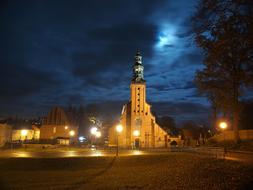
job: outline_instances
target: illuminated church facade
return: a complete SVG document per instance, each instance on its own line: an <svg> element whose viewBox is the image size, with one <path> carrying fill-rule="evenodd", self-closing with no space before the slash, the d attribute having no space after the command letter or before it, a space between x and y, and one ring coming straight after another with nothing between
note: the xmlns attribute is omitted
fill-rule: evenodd
<svg viewBox="0 0 253 190"><path fill-rule="evenodd" d="M109 145L116 145L118 137L118 142L120 147L131 148L144 148L167 147L167 133L156 123L156 119L151 112L151 106L146 101L146 82L144 79L144 67L142 63L142 57L139 51L135 57L135 62L133 66L133 75L132 80L130 86L130 99L128 103L124 105L122 111L120 120L120 124L122 125L123 129L121 133L117 133L115 127L110 128L109 133Z"/></svg>

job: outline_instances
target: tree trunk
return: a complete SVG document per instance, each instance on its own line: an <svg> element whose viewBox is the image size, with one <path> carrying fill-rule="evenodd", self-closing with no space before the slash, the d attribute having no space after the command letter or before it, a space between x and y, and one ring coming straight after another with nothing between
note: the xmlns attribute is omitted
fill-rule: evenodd
<svg viewBox="0 0 253 190"><path fill-rule="evenodd" d="M233 89L234 87L233 92L234 90L233 99L233 124L234 136L234 140L236 144L240 142L239 129L238 130L239 118L240 113L239 104L239 88L238 81L236 80L234 80Z"/></svg>
<svg viewBox="0 0 253 190"><path fill-rule="evenodd" d="M239 131L238 127L239 121L239 112L238 108L237 110L235 109L233 113L233 125L234 135L234 139L235 143L239 143L240 142Z"/></svg>
<svg viewBox="0 0 253 190"><path fill-rule="evenodd" d="M217 131L216 126L217 128L216 124L217 126L217 107L215 106L214 105L212 110L213 112L213 116L212 120L213 124L212 122L213 127L213 131L217 132L215 131Z"/></svg>

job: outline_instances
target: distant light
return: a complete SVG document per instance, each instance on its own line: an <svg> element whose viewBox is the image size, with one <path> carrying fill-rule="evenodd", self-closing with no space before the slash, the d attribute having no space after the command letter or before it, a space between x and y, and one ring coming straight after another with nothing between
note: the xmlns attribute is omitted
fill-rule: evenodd
<svg viewBox="0 0 253 190"><path fill-rule="evenodd" d="M98 139L99 138L101 137L101 132L99 131L97 131L95 135Z"/></svg>
<svg viewBox="0 0 253 190"><path fill-rule="evenodd" d="M225 122L221 122L219 125L221 129L226 129L227 127L227 123Z"/></svg>
<svg viewBox="0 0 253 190"><path fill-rule="evenodd" d="M21 135L23 136L27 136L28 132L29 131L24 129L22 130L21 131Z"/></svg>
<svg viewBox="0 0 253 190"><path fill-rule="evenodd" d="M76 157L77 156L76 151L68 151L67 153L66 151L66 156L69 157Z"/></svg>
<svg viewBox="0 0 253 190"><path fill-rule="evenodd" d="M16 154L15 152L15 157L31 157L29 152L17 152Z"/></svg>
<svg viewBox="0 0 253 190"><path fill-rule="evenodd" d="M138 130L134 130L133 134L136 138L137 137L140 135L140 131Z"/></svg>
<svg viewBox="0 0 253 190"><path fill-rule="evenodd" d="M134 150L133 153L133 155L142 155L143 153L142 152L138 150Z"/></svg>
<svg viewBox="0 0 253 190"><path fill-rule="evenodd" d="M69 132L70 136L74 136L75 135L75 131L73 130L72 130Z"/></svg>
<svg viewBox="0 0 253 190"><path fill-rule="evenodd" d="M65 130L68 129L68 126L65 126Z"/></svg>
<svg viewBox="0 0 253 190"><path fill-rule="evenodd" d="M99 151L95 149L94 150L91 154L90 156L96 157L97 156L103 156L102 152Z"/></svg>
<svg viewBox="0 0 253 190"><path fill-rule="evenodd" d="M96 128L98 127L92 127L90 130L90 131L92 135L96 135L98 129Z"/></svg>
<svg viewBox="0 0 253 190"><path fill-rule="evenodd" d="M92 145L91 148L92 151L95 151L96 150L96 146L94 145Z"/></svg>
<svg viewBox="0 0 253 190"><path fill-rule="evenodd" d="M120 133L123 131L123 126L120 124L116 126L116 130L119 134Z"/></svg>
<svg viewBox="0 0 253 190"><path fill-rule="evenodd" d="M79 139L80 142L83 142L86 138L82 136L80 136Z"/></svg>

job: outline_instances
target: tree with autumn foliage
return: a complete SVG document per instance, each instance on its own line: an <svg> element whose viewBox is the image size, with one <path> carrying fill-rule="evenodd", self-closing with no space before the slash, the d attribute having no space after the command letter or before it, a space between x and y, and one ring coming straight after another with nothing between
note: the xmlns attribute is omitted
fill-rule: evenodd
<svg viewBox="0 0 253 190"><path fill-rule="evenodd" d="M253 4L252 0L200 0L195 14L192 19L195 43L204 51L204 66L203 70L197 71L195 79L197 85L201 92L206 94L212 105L215 110L231 114L232 122L232 126L235 133L235 141L238 142L239 138L238 124L240 117L241 105L240 100L248 87L252 86L253 80Z"/></svg>

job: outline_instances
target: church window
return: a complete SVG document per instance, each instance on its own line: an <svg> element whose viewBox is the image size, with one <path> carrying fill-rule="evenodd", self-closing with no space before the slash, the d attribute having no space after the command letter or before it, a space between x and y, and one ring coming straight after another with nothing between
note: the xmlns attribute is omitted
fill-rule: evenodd
<svg viewBox="0 0 253 190"><path fill-rule="evenodd" d="M135 128L136 130L140 130L142 124L142 120L139 118L135 120Z"/></svg>

